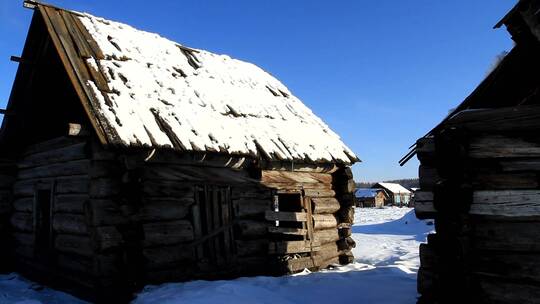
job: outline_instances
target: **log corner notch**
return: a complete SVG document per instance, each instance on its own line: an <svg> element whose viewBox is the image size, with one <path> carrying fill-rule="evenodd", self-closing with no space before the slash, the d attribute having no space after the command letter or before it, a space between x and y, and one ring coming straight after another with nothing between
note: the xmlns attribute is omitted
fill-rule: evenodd
<svg viewBox="0 0 540 304"><path fill-rule="evenodd" d="M420 188L415 197L415 210L417 217L422 219L435 218L435 233L428 235L427 243L420 245L420 258L421 264L418 274L418 291L421 295L420 303L536 303L540 292L538 230L540 226L540 179L540 136L540 106L538 102L540 87L537 76L526 72L540 69L539 42L540 28L537 17L540 0L522 0L498 25L505 24L517 43L510 52L462 104L426 136L417 141L416 151L420 164L419 172Z"/></svg>
<svg viewBox="0 0 540 304"><path fill-rule="evenodd" d="M329 173L323 172L290 171L272 170L262 170L261 183L265 186L270 187L276 191L274 198L274 210L267 210L264 217L269 223L268 231L271 237L268 249L269 254L275 256L282 261L282 269L288 273L294 273L304 269L317 270L325 268L331 265L343 265L352 262L354 258L351 251L355 244L351 237L351 226L354 218L354 214L352 193L354 189L350 168L341 167Z"/></svg>

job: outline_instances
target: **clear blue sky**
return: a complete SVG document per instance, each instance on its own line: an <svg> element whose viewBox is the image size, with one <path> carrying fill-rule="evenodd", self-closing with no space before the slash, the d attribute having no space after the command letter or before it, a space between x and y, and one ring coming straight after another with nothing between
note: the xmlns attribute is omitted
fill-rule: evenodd
<svg viewBox="0 0 540 304"><path fill-rule="evenodd" d="M471 92L484 77L498 54L512 48L512 42L505 29L493 30L493 25L515 4L516 0L443 0L317 1L312 0L296 1L284 0L262 1L242 0L238 1L108 0L99 1L49 0L51 4L89 13L129 24L137 28L157 33L185 45L225 54L257 64L278 78L339 134L364 162L353 166L356 181L374 181L398 178L416 177L418 164L415 159L402 168L396 163L414 141L426 133ZM0 0L0 105L3 109L9 96L17 65L8 60L10 55L20 55L33 11L22 8L22 0Z"/></svg>

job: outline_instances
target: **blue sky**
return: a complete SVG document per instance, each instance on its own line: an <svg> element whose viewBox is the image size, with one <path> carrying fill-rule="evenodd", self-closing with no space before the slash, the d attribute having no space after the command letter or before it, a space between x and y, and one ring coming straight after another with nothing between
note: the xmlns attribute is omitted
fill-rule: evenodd
<svg viewBox="0 0 540 304"><path fill-rule="evenodd" d="M408 147L440 121L447 113L467 96L486 75L498 55L511 49L512 41L504 29L492 30L493 25L515 4L516 0L440 0L320 1L316 0L292 1L288 0L256 1L241 0L233 1L166 1L162 0L142 1L126 0L108 1L49 0L49 3L126 23L143 30L151 31L188 46L205 49L255 63L281 80L297 96L338 133L363 161L353 167L356 181L374 181L417 176L418 163L415 159L402 168L397 163ZM0 0L0 106L4 108L10 93L17 65L9 60L9 56L21 54L32 11L22 8L22 0Z"/></svg>

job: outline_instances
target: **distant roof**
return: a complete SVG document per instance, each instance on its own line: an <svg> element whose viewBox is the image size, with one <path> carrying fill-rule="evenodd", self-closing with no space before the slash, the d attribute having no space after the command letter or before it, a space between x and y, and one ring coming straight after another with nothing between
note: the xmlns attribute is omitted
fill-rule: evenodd
<svg viewBox="0 0 540 304"><path fill-rule="evenodd" d="M189 48L155 34L138 30L128 25L85 14L59 9L43 4L37 4L39 10L50 25L49 32L53 35L58 35L62 39L53 39L59 49L65 48L76 51L65 51L70 60L87 67L89 73L75 72L88 100L93 124L103 143L125 147L157 147L170 148L181 151L202 151L236 154L276 160L343 163L350 164L360 160L327 125L296 97L277 79L253 64L203 50ZM71 31L80 31L72 36L66 27Z"/></svg>
<svg viewBox="0 0 540 304"><path fill-rule="evenodd" d="M373 186L374 188L378 188L381 187L393 193L411 193L410 191L399 184L395 183L390 183L380 182L382 183L378 183Z"/></svg>
<svg viewBox="0 0 540 304"><path fill-rule="evenodd" d="M355 192L355 197L359 198L374 197L376 196L378 191L382 191L382 189L366 188L358 188Z"/></svg>

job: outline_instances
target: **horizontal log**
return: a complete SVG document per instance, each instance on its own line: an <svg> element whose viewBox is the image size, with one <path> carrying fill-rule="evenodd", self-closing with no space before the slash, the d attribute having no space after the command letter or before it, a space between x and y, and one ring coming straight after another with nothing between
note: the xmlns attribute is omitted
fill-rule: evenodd
<svg viewBox="0 0 540 304"><path fill-rule="evenodd" d="M307 213L299 212L278 212L267 210L265 213L265 219L271 221L278 221L297 222L306 222L307 220Z"/></svg>
<svg viewBox="0 0 540 304"><path fill-rule="evenodd" d="M16 231L31 232L34 230L33 221L33 217L31 213L15 212L14 212L11 217L10 219L10 223L14 230Z"/></svg>
<svg viewBox="0 0 540 304"><path fill-rule="evenodd" d="M273 196L272 190L263 187L247 185L242 185L244 186L239 185L231 188L231 196L233 200L244 199L253 199L271 201Z"/></svg>
<svg viewBox="0 0 540 304"><path fill-rule="evenodd" d="M320 247L318 251L313 253L313 257L317 266L321 265L323 262L329 259L339 256L340 252L338 246L335 242L333 243L328 243L321 246Z"/></svg>
<svg viewBox="0 0 540 304"><path fill-rule="evenodd" d="M183 221L161 222L143 224L144 238L143 244L146 246L171 245L194 240L194 233L192 224L188 221Z"/></svg>
<svg viewBox="0 0 540 304"><path fill-rule="evenodd" d="M344 251L351 250L356 247L356 243L353 238L349 237L346 237L348 238L338 240L336 243L340 251Z"/></svg>
<svg viewBox="0 0 540 304"><path fill-rule="evenodd" d="M66 194L62 195L54 195L54 212L65 213L84 214L84 206L89 200L89 196L86 194Z"/></svg>
<svg viewBox="0 0 540 304"><path fill-rule="evenodd" d="M142 250L143 256L145 259L145 269L157 269L168 268L173 267L177 265L182 265L188 263L193 262L194 258L193 251L192 249L183 245L178 245L174 246L169 246L150 248L145 248Z"/></svg>
<svg viewBox="0 0 540 304"><path fill-rule="evenodd" d="M123 237L115 226L104 226L100 227L94 227L90 230L92 239L95 247L98 252L104 252L116 249L121 247L124 243Z"/></svg>
<svg viewBox="0 0 540 304"><path fill-rule="evenodd" d="M55 194L84 194L88 193L89 185L89 178L85 175L79 175L81 176L65 177L59 178L55 178L56 183L55 190Z"/></svg>
<svg viewBox="0 0 540 304"><path fill-rule="evenodd" d="M271 183L280 183L303 184L319 183L331 185L332 183L332 174L322 173L296 172L292 171L284 171L262 170L260 182L263 184Z"/></svg>
<svg viewBox="0 0 540 304"><path fill-rule="evenodd" d="M414 197L414 208L416 217L420 219L432 219L437 215L437 211L434 206L433 201L433 192L429 191L416 191Z"/></svg>
<svg viewBox="0 0 540 304"><path fill-rule="evenodd" d="M60 163L55 163L26 169L22 169L17 172L17 179L21 180L26 179L31 179L63 176L84 175L88 174L90 169L90 160L86 159L82 159L80 160L71 161Z"/></svg>
<svg viewBox="0 0 540 304"><path fill-rule="evenodd" d="M276 171L274 170L285 171L303 172L314 173L326 173L331 174L335 172L340 168L333 163L323 164L311 164L301 163L286 161L281 162L277 161L267 161L263 160L259 162L260 168L264 170L269 170Z"/></svg>
<svg viewBox="0 0 540 304"><path fill-rule="evenodd" d="M237 250L237 255L241 257L254 256L263 256L268 254L269 241L265 239L259 239L257 240L236 240L235 242Z"/></svg>
<svg viewBox="0 0 540 304"><path fill-rule="evenodd" d="M34 198L32 197L24 197L16 199L13 202L13 207L16 211L27 212L33 212L34 202Z"/></svg>
<svg viewBox="0 0 540 304"><path fill-rule="evenodd" d="M271 210L272 202L270 199L266 200L254 199L238 199L233 201L233 205L236 218L237 217L246 217L261 216L265 214L265 212Z"/></svg>
<svg viewBox="0 0 540 304"><path fill-rule="evenodd" d="M473 197L473 204L471 205L470 214L485 215L508 216L508 217L531 216L540 216L540 190L502 190L498 191L475 191Z"/></svg>
<svg viewBox="0 0 540 304"><path fill-rule="evenodd" d="M434 295L436 291L437 281L437 275L432 268L428 268L421 266L419 269L417 277L417 292L425 296Z"/></svg>
<svg viewBox="0 0 540 304"><path fill-rule="evenodd" d="M416 143L416 152L418 159L422 165L434 165L436 161L435 160L436 156L435 151L435 142L433 137L423 137L418 139Z"/></svg>
<svg viewBox="0 0 540 304"><path fill-rule="evenodd" d="M441 180L440 176L439 176L436 168L424 165L420 165L419 168L419 180L420 188L423 190L433 190L436 183L440 180Z"/></svg>
<svg viewBox="0 0 540 304"><path fill-rule="evenodd" d="M35 238L34 237L34 233L20 232L13 232L11 235L16 244L26 246L33 246Z"/></svg>
<svg viewBox="0 0 540 304"><path fill-rule="evenodd" d="M181 198L177 199L171 198L144 198L143 203L137 214L132 219L137 221L148 222L152 222L172 220L182 219L188 216L191 207L194 203L194 198Z"/></svg>
<svg viewBox="0 0 540 304"><path fill-rule="evenodd" d="M334 198L313 198L311 199L312 205L312 212L316 214L331 214L336 212L341 208L340 204L338 200Z"/></svg>
<svg viewBox="0 0 540 304"><path fill-rule="evenodd" d="M268 245L268 254L282 254L299 253L317 251L320 249L320 243L307 241L284 241L280 242L270 242Z"/></svg>
<svg viewBox="0 0 540 304"><path fill-rule="evenodd" d="M89 193L92 198L110 198L115 197L119 195L121 190L120 180L115 178L95 178L91 180L89 189Z"/></svg>
<svg viewBox="0 0 540 304"><path fill-rule="evenodd" d="M129 218L124 215L116 202L110 199L90 199L85 206L85 213L88 219L89 226L110 226L128 224Z"/></svg>
<svg viewBox="0 0 540 304"><path fill-rule="evenodd" d="M305 196L313 198L316 197L335 197L335 193L333 190L313 189L305 189L304 192Z"/></svg>
<svg viewBox="0 0 540 304"><path fill-rule="evenodd" d="M285 262L285 266L287 270L289 273L293 273L301 271L305 269L311 269L315 267L315 262L313 258L311 257L302 257L298 258L290 259Z"/></svg>
<svg viewBox="0 0 540 304"><path fill-rule="evenodd" d="M439 259L437 254L434 248L429 244L422 243L419 247L419 251L420 263L422 267L426 267L433 268L439 265Z"/></svg>
<svg viewBox="0 0 540 304"><path fill-rule="evenodd" d="M312 215L314 223L314 226L313 226L315 230L319 230L331 228L337 228L338 222L335 216L331 214L314 214Z"/></svg>
<svg viewBox="0 0 540 304"><path fill-rule="evenodd" d="M71 272L87 274L97 277L112 276L117 275L121 272L118 266L118 257L111 255L96 255L92 258L88 258L66 254L58 254L56 258L57 265L61 268Z"/></svg>
<svg viewBox="0 0 540 304"><path fill-rule="evenodd" d="M532 172L514 173L503 173L499 172L495 173L489 172L477 172L472 178L472 183L475 189L487 190L494 189L535 189L540 187L539 179L537 174Z"/></svg>
<svg viewBox="0 0 540 304"><path fill-rule="evenodd" d="M210 153L206 152L202 153L197 152L187 153L179 153L175 151L158 150L149 158L150 151L145 151L137 155L134 155L131 160L136 163L144 162L147 164L180 165L200 167L211 168L221 168L242 169L250 163L247 158L240 156L225 155L217 153Z"/></svg>
<svg viewBox="0 0 540 304"><path fill-rule="evenodd" d="M53 218L53 228L56 233L60 233L82 235L88 235L88 226L85 219L84 215L68 214L55 214Z"/></svg>
<svg viewBox="0 0 540 304"><path fill-rule="evenodd" d="M469 157L474 158L506 158L529 157L540 157L540 143L534 138L522 138L518 136L509 136L493 134L490 134L471 138L469 146Z"/></svg>
<svg viewBox="0 0 540 304"><path fill-rule="evenodd" d="M270 223L264 221L246 220L240 220L236 222L236 231L238 232L237 237L240 238L255 238L264 237L268 232L270 228L273 228Z"/></svg>
<svg viewBox="0 0 540 304"><path fill-rule="evenodd" d="M540 297L540 290L537 285L531 285L521 282L509 282L502 278L495 280L493 277L486 280L481 280L479 281L481 293L480 297L488 303L502 304L503 303L510 303L531 304L536 303Z"/></svg>
<svg viewBox="0 0 540 304"><path fill-rule="evenodd" d="M52 150L47 150L27 156L17 163L17 168L23 169L35 167L57 163L62 163L84 159L89 157L86 150L87 145L83 142L72 145Z"/></svg>
<svg viewBox="0 0 540 304"><path fill-rule="evenodd" d="M320 183L298 183L276 182L266 182L263 186L277 190L282 193L285 193L289 191L296 192L300 193L302 190L307 191L319 191L322 193L329 193L332 189L332 184Z"/></svg>
<svg viewBox="0 0 540 304"><path fill-rule="evenodd" d="M482 250L495 250L519 252L540 252L540 236L537 232L540 227L540 220L517 222L509 221L495 221L480 219L475 219L472 230L474 239L474 243L477 249Z"/></svg>
<svg viewBox="0 0 540 304"><path fill-rule="evenodd" d="M145 195L151 197L166 197L170 198L173 197L177 198L188 197L194 197L194 192L192 186L183 186L177 182L174 182L162 180L147 180L142 183L142 190Z"/></svg>
<svg viewBox="0 0 540 304"><path fill-rule="evenodd" d="M340 184L334 183L334 189L339 192L342 193L353 193L356 189L356 184L354 180L355 179L349 179L349 180L342 184Z"/></svg>
<svg viewBox="0 0 540 304"><path fill-rule="evenodd" d="M524 253L489 251L482 251L475 255L474 259L471 262L471 270L473 273L487 275L493 275L503 277L507 279L519 281L526 281L538 283L540 282L540 256L536 253Z"/></svg>
<svg viewBox="0 0 540 304"><path fill-rule="evenodd" d="M277 234L296 235L300 235L302 236L307 235L307 229L297 228L283 227L275 226L271 226L267 228L269 233Z"/></svg>
<svg viewBox="0 0 540 304"><path fill-rule="evenodd" d="M87 257L90 257L94 255L94 251L93 249L92 242L89 236L82 236L66 234L58 234L55 239L55 249L60 252L71 253Z"/></svg>
<svg viewBox="0 0 540 304"><path fill-rule="evenodd" d="M23 152L22 155L26 157L29 155L36 154L46 151L52 150L56 150L62 148L79 144L85 141L84 140L75 138L71 138L66 136L67 137L59 137L49 140L33 144L26 147Z"/></svg>
<svg viewBox="0 0 540 304"><path fill-rule="evenodd" d="M445 124L449 126L457 126L461 128L465 128L472 131L490 132L501 131L512 131L538 129L540 128L539 117L540 119L540 111L537 105L525 106L508 107L492 109L479 109L462 111L456 114L448 120Z"/></svg>
<svg viewBox="0 0 540 304"><path fill-rule="evenodd" d="M93 179L97 178L112 177L116 177L121 176L122 172L121 162L116 161L112 161L92 160L89 170L89 176Z"/></svg>
<svg viewBox="0 0 540 304"><path fill-rule="evenodd" d="M353 263L355 260L355 258L352 252L344 252L339 255L339 264L343 265L347 265Z"/></svg>
<svg viewBox="0 0 540 304"><path fill-rule="evenodd" d="M214 168L208 167L167 164L154 164L150 162L147 163L142 172L142 179L146 181L147 180L182 182L208 182L234 184L255 183L255 181L250 178L246 170L235 170L227 168Z"/></svg>
<svg viewBox="0 0 540 304"><path fill-rule="evenodd" d="M339 233L337 228L332 228L334 229L317 230L313 232L313 240L318 243L321 244L325 244L338 241L340 238Z"/></svg>

